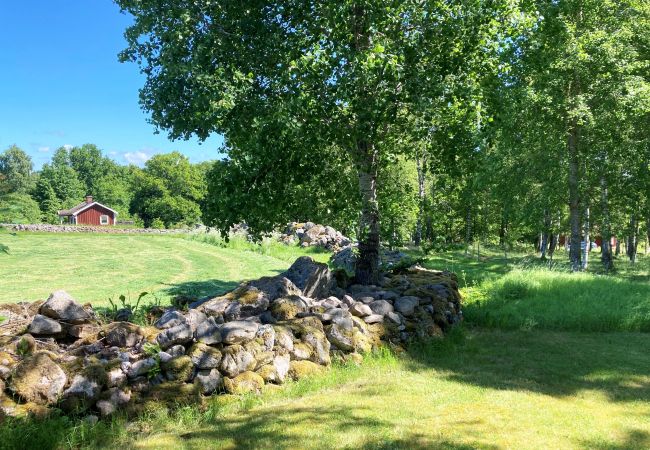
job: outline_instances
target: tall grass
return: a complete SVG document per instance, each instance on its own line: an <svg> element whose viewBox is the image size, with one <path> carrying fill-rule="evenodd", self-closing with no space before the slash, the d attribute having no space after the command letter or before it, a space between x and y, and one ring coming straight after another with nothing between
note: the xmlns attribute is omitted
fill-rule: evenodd
<svg viewBox="0 0 650 450"><path fill-rule="evenodd" d="M504 329L530 329L537 328L553 330L582 331L635 331L650 332L650 284L634 282L619 278L585 273L569 273L559 270L517 268L498 278L489 280L465 290L466 297L464 313L468 322L476 325Z"/></svg>

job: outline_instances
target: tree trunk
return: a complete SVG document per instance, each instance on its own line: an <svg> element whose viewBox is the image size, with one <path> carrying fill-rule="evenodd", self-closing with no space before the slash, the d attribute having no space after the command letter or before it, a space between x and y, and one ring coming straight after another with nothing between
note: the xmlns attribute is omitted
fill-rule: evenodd
<svg viewBox="0 0 650 450"><path fill-rule="evenodd" d="M609 211L608 186L607 181L603 175L601 178L601 206L603 219L601 232L602 236L601 256L601 260L606 271L609 272L614 269L611 242L612 235L611 228L611 221Z"/></svg>
<svg viewBox="0 0 650 450"><path fill-rule="evenodd" d="M620 239L617 237L616 236L615 255L618 256L619 256L621 251Z"/></svg>
<svg viewBox="0 0 650 450"><path fill-rule="evenodd" d="M418 194L419 208L416 225L416 229L414 239L414 243L417 247L421 245L422 237L422 233L425 199L425 178L423 157L416 153L416 164L418 179Z"/></svg>
<svg viewBox="0 0 650 450"><path fill-rule="evenodd" d="M377 197L378 154L373 144L361 139L357 144L359 189L361 194L362 208L360 222L359 247L359 256L356 267L355 277L358 284L377 284L379 280L379 258L380 240L379 213Z"/></svg>
<svg viewBox="0 0 650 450"><path fill-rule="evenodd" d="M582 269L585 270L588 268L589 255L591 247L590 236L590 209L588 205L585 209L584 220L584 236L583 240L584 244L583 256L582 265Z"/></svg>
<svg viewBox="0 0 650 450"><path fill-rule="evenodd" d="M579 130L577 120L573 117L571 124L568 140L569 166L569 178L568 176L569 197L570 231L571 231L570 240L569 258L572 271L579 271L581 267L581 219L579 185L579 161L578 146Z"/></svg>
<svg viewBox="0 0 650 450"><path fill-rule="evenodd" d="M541 235L541 239L540 250L542 260L546 260L548 246L549 244L549 237L551 225L551 218L548 209L545 209L544 212L543 226L543 230Z"/></svg>
<svg viewBox="0 0 650 450"><path fill-rule="evenodd" d="M638 221L635 215L632 215L630 222L630 234L627 247L627 254L630 261L634 264L637 258L638 240Z"/></svg>
<svg viewBox="0 0 650 450"><path fill-rule="evenodd" d="M645 253L646 255L650 254L650 213L646 219L646 229L647 227L646 234L647 234L646 239L646 246Z"/></svg>
<svg viewBox="0 0 650 450"><path fill-rule="evenodd" d="M470 246L471 236L472 226L471 228L472 220L472 214L470 206L468 204L467 208L466 217L466 232L465 241L466 247L465 252L465 256L469 256L469 250Z"/></svg>

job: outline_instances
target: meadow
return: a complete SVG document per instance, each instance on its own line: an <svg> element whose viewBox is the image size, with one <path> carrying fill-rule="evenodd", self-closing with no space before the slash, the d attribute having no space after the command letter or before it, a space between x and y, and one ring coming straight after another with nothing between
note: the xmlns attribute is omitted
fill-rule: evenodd
<svg viewBox="0 0 650 450"><path fill-rule="evenodd" d="M597 254L592 255L594 273L569 274L561 262L551 267L522 252L505 261L500 253L485 253L481 258L465 257L462 252L446 252L427 256L425 266L457 271L465 302L465 323L443 340L413 343L404 353L384 349L366 357L361 365L335 364L329 372L280 387L268 387L261 395L219 396L199 405L179 405L175 408L154 407L138 418L117 417L94 424L61 415L44 419L8 419L0 428L0 448L143 448L147 449L260 448L354 448L375 449L410 448L481 449L534 448L620 449L650 448L650 319L649 257L632 266L619 258L617 275L598 274ZM163 258L166 252L181 252L182 258L197 260L188 276L197 276L200 283L230 275L232 282L284 269L302 250L295 248L256 248L244 243L201 242L175 237L142 237L121 246L141 249L131 254L151 252ZM0 255L1 271L21 247L2 235L0 241L9 247L10 255ZM50 235L60 247L84 240L78 236ZM50 241L38 235L15 237L36 242L22 248L35 248ZM121 280L105 276L104 283L119 288ZM115 246L114 236L99 239L94 250L98 253L101 239ZM27 265L12 268L16 273L29 270ZM132 267L126 259L116 267ZM167 284L147 282L164 290ZM126 278L130 270L114 272ZM212 266L200 268L201 260ZM20 287L11 287L20 297ZM2 278L3 287L12 285Z"/></svg>
<svg viewBox="0 0 650 450"><path fill-rule="evenodd" d="M260 246L251 244L242 239L235 239L227 244L219 238L179 235L139 235L117 234L101 235L78 233L63 234L53 233L13 233L0 229L0 243L6 247L6 252L0 253L0 303L45 299L54 290L63 289L83 303L90 302L95 306L107 307L109 297L116 301L121 294L134 301L141 292L152 292L162 304L167 304L176 296L195 298L222 293L233 288L241 281L276 274L286 269L300 255L309 254L317 259L327 260L330 255L312 250L308 251L268 242Z"/></svg>

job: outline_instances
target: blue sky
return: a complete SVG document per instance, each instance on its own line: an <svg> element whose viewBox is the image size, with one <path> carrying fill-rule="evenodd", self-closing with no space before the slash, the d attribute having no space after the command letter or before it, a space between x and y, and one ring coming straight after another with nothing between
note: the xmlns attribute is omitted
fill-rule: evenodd
<svg viewBox="0 0 650 450"><path fill-rule="evenodd" d="M94 143L108 156L121 163L133 162L140 165L153 154L179 150L195 162L217 158L222 139L216 135L199 146L198 140L170 142L164 132L157 135L138 103L138 90L145 82L136 64L118 62L117 54L126 45L122 34L132 19L119 12L119 8L109 0L0 0L0 152L15 143L31 155L36 168L49 161L53 151L60 146Z"/></svg>

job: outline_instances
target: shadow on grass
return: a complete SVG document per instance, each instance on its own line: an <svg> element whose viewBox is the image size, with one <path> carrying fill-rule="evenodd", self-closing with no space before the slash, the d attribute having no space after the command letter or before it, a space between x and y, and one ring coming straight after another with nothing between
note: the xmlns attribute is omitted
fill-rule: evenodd
<svg viewBox="0 0 650 450"><path fill-rule="evenodd" d="M398 439L388 439L380 437L391 430L395 424L379 419L367 417L365 408L349 406L342 407L284 407L279 411L266 408L252 411L242 417L219 422L202 430L186 433L179 436L182 448L195 449L205 449L208 442L217 442L220 447L244 449L271 448L283 449L288 448L351 448L386 450L391 449L425 449L436 448L464 450L478 448L478 444L474 445L457 444L446 440L433 440L420 434L410 433ZM315 435L311 428L326 424L326 430L336 430L335 433L328 432L318 436L318 442L314 441ZM345 436L344 444L339 440L340 436ZM359 442L355 442L355 437L359 437Z"/></svg>
<svg viewBox="0 0 650 450"><path fill-rule="evenodd" d="M650 448L650 433L644 432L646 431L632 429L625 432L625 436L621 442L584 441L582 444L584 448L596 450L627 450L646 449Z"/></svg>
<svg viewBox="0 0 650 450"><path fill-rule="evenodd" d="M583 391L599 391L611 401L620 402L650 402L650 353L646 352L650 345L650 335L637 333L585 334L544 331L528 332L510 332L456 329L446 340L414 344L410 348L407 364L410 370L434 369L447 379L472 385L501 390L524 390L560 398L575 395Z"/></svg>

